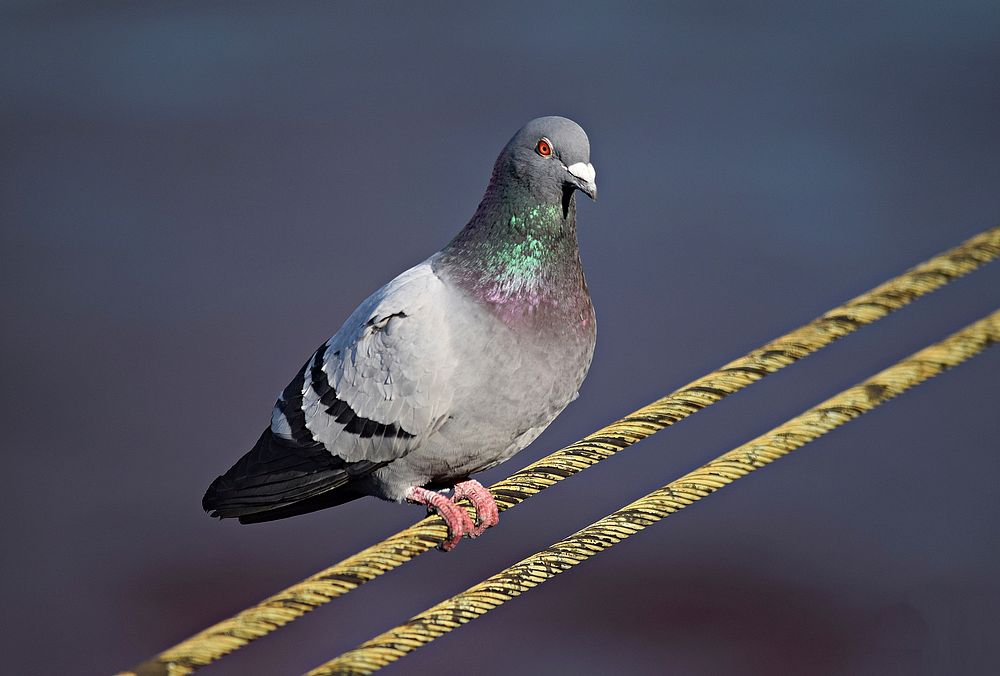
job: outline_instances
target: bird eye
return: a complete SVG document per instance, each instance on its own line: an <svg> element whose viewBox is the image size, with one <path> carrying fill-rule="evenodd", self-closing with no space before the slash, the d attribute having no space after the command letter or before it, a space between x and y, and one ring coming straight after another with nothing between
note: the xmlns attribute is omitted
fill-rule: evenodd
<svg viewBox="0 0 1000 676"><path fill-rule="evenodd" d="M535 149L538 154L543 157L547 157L551 156L552 152L552 147L551 143L548 139L543 137L544 138L539 139L536 145Z"/></svg>

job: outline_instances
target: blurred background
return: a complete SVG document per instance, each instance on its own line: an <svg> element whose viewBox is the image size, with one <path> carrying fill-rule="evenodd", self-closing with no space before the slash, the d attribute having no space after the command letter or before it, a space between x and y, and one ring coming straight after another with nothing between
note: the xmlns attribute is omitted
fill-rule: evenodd
<svg viewBox="0 0 1000 676"><path fill-rule="evenodd" d="M8 2L0 15L0 177L3 461L2 584L4 672L15 674L102 674L126 667L417 520L422 509L367 500L291 520L246 527L210 520L199 508L203 490L256 440L276 396L304 360L370 291L442 246L474 211L499 148L530 117L559 113L580 122L590 135L602 198L579 205L581 247L600 327L596 358L581 396L531 448L479 479L490 483L1000 221L1000 4L985 2L805 3L386 3ZM386 673L509 673L751 674L982 674L1000 668L1000 532L999 349L993 349L405 659ZM486 536L447 555L432 552L207 669L204 674L291 674L307 670L997 308L1000 299L1000 265L994 264L514 509Z"/></svg>

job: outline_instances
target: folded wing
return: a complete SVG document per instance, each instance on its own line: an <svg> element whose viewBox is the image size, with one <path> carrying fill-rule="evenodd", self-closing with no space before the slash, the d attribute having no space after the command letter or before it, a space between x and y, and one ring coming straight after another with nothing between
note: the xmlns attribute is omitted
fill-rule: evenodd
<svg viewBox="0 0 1000 676"><path fill-rule="evenodd" d="M446 418L452 401L449 383L453 367L448 334L448 291L426 262L408 270L374 294L355 311L333 338L319 347L277 399L270 426L255 447L210 487L202 504L217 517L246 516L286 507L335 490L348 491L352 483L416 448Z"/></svg>

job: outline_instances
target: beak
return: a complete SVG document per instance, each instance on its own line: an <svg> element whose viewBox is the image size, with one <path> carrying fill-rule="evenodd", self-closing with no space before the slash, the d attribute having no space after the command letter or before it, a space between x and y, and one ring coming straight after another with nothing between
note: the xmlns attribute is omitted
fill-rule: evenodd
<svg viewBox="0 0 1000 676"><path fill-rule="evenodd" d="M596 171L591 163L578 162L567 167L567 171L577 179L576 184L579 189L586 194L593 200L597 200Z"/></svg>

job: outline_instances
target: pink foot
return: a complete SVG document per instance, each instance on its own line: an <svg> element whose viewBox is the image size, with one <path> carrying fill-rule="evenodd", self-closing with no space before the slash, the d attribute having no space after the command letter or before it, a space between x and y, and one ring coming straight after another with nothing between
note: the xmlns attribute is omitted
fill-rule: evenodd
<svg viewBox="0 0 1000 676"><path fill-rule="evenodd" d="M451 499L437 492L420 487L409 488L405 498L412 502L425 505L434 511L446 521L449 532L449 538L441 544L441 549L448 551L452 550L458 543L461 538L474 532L476 528L464 507L460 507Z"/></svg>
<svg viewBox="0 0 1000 676"><path fill-rule="evenodd" d="M475 507L477 516L477 523L468 536L475 538L479 536L487 529L497 524L499 520L499 511L492 493L476 480L468 480L455 485L453 498L456 502L463 498L468 498Z"/></svg>

